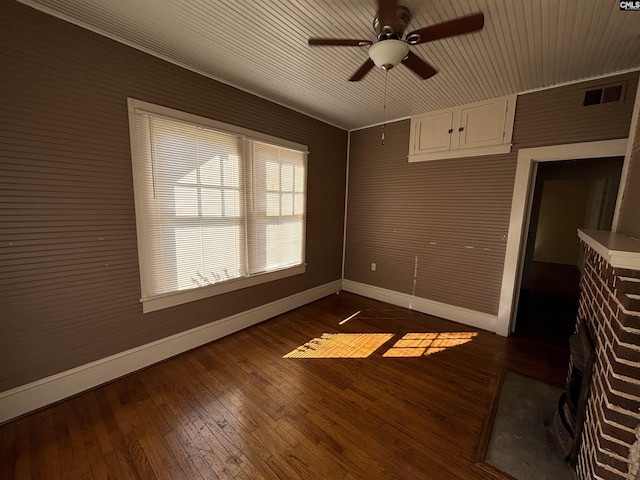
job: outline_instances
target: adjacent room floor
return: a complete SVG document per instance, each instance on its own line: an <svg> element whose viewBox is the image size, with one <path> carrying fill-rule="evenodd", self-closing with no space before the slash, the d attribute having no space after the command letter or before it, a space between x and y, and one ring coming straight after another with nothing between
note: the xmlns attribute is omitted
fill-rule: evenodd
<svg viewBox="0 0 640 480"><path fill-rule="evenodd" d="M542 262L532 262L532 273L529 288L521 291L517 315L515 335L546 346L568 352L569 338L574 331L578 308L580 277L581 273L576 266Z"/></svg>
<svg viewBox="0 0 640 480"><path fill-rule="evenodd" d="M478 466L477 454L502 368L558 386L563 386L568 360L562 350L545 348L523 336L506 339L497 335L344 292L323 299L38 412L0 426L0 478L36 478L247 479L488 479L501 477Z"/></svg>

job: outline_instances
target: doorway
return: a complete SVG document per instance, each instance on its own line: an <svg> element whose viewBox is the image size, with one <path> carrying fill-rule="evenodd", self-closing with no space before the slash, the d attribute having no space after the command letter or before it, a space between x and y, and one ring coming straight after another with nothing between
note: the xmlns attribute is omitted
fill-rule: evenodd
<svg viewBox="0 0 640 480"><path fill-rule="evenodd" d="M524 256L514 335L528 337L551 346L568 347L568 339L574 329L577 312L580 280L583 263L583 254L576 232L578 228L605 230L611 229L622 170L624 157L608 157L545 162L538 164L531 204L528 230L525 235Z"/></svg>

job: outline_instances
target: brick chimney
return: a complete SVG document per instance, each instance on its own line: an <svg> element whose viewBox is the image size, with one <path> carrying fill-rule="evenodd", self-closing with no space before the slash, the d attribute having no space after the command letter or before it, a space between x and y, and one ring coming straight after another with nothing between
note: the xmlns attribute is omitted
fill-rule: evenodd
<svg viewBox="0 0 640 480"><path fill-rule="evenodd" d="M578 316L587 322L593 335L595 358L592 381L576 470L580 480L640 480L640 241L624 235L608 232L581 230L579 236L587 257L582 278Z"/></svg>

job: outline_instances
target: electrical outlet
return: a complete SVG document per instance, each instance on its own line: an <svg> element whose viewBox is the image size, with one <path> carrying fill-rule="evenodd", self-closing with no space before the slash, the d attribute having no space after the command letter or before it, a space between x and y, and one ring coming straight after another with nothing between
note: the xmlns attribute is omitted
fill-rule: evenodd
<svg viewBox="0 0 640 480"><path fill-rule="evenodd" d="M377 266L376 263L371 263L371 271L376 271Z"/></svg>

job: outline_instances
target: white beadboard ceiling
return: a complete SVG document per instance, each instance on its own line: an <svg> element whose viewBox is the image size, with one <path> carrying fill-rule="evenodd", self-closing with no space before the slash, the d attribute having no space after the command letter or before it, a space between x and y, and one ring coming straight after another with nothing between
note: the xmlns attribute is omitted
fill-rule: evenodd
<svg viewBox="0 0 640 480"><path fill-rule="evenodd" d="M366 38L375 40L372 21L376 13L376 1L370 0L21 0L26 4L180 65L346 129L355 129L383 121L384 71L375 68L360 83L346 81L367 58L367 47L308 47L307 37ZM443 108L607 74L640 68L640 12L620 12L618 0L400 0L413 14L408 31L480 11L485 14L485 28L480 32L410 47L412 51L431 63L439 72L435 77L422 81L402 65L390 71L388 77L386 119L396 119Z"/></svg>

